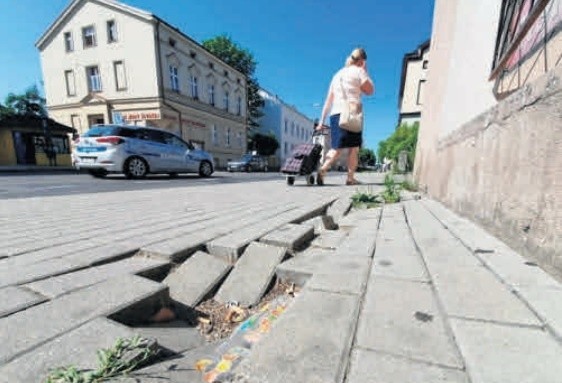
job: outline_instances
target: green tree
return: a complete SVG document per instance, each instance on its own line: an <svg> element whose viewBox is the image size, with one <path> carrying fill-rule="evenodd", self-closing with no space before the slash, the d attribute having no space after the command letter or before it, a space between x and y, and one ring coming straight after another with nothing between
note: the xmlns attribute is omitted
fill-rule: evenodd
<svg viewBox="0 0 562 383"><path fill-rule="evenodd" d="M41 116L39 117L47 116L46 105L46 101L40 94L36 84L26 89L23 94L19 94L9 93L5 100L3 107L0 107L0 113L5 114L14 114L24 116Z"/></svg>
<svg viewBox="0 0 562 383"><path fill-rule="evenodd" d="M400 125L393 133L390 137L383 141L379 142L378 153L379 159L388 158L392 159L395 164L398 163L398 156L401 151L406 151L408 160L408 170L410 170L414 162L419 128L419 124L417 122L411 125L405 124Z"/></svg>
<svg viewBox="0 0 562 383"><path fill-rule="evenodd" d="M361 148L359 152L359 160L360 164L372 166L374 166L376 162L376 157L374 152L372 149L362 148Z"/></svg>
<svg viewBox="0 0 562 383"><path fill-rule="evenodd" d="M280 147L277 139L272 133L267 134L257 133L258 132L251 134L249 142L249 149L256 150L259 155L265 156L269 156L275 154L276 150Z"/></svg>
<svg viewBox="0 0 562 383"><path fill-rule="evenodd" d="M250 127L254 128L259 125L257 121L263 114L260 109L264 106L264 100L259 94L259 84L257 79L254 75L257 64L251 52L236 43L227 35L222 35L203 41L202 44L206 49L229 65L236 69L245 75L247 79L247 100L248 120Z"/></svg>

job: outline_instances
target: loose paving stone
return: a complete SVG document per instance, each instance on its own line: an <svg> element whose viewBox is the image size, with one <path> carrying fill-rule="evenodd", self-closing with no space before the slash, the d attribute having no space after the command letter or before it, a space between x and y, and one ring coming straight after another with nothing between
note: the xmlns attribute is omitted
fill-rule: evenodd
<svg viewBox="0 0 562 383"><path fill-rule="evenodd" d="M288 209L284 212L274 215L270 218L263 220L229 234L216 239L207 244L207 249L210 254L227 259L228 262L233 263L237 260L244 248L252 242L288 223L299 223L321 213L321 212L329 202L325 200L321 200L304 208Z"/></svg>
<svg viewBox="0 0 562 383"><path fill-rule="evenodd" d="M345 195L341 196L335 201L327 208L326 215L330 216L337 225L339 222L349 211L351 207L351 198L350 200L351 195Z"/></svg>
<svg viewBox="0 0 562 383"><path fill-rule="evenodd" d="M156 324L148 327L138 327L134 328L134 331L143 337L149 339L154 339L157 341L158 345L176 353L181 353L201 346L205 344L205 340L200 334L198 329L189 325L187 322L181 321L174 321L172 322Z"/></svg>
<svg viewBox="0 0 562 383"><path fill-rule="evenodd" d="M467 365L467 370L473 383L558 383L562 374L562 347L548 333L541 329L510 326L474 321L452 319L451 324L462 354Z"/></svg>
<svg viewBox="0 0 562 383"><path fill-rule="evenodd" d="M314 228L312 225L302 224L299 225L295 224L287 224L269 233L260 239L261 242L275 246L284 247L288 249L291 253L300 249L307 243L313 239L314 235Z"/></svg>
<svg viewBox="0 0 562 383"><path fill-rule="evenodd" d="M136 314L143 312L138 318L144 319L167 300L168 290L166 286L137 276L127 275L111 279L100 283L60 297L53 300L14 314L0 320L0 332L3 346L0 350L0 363L6 362L53 338L73 329L98 316L109 315L114 313L127 312L130 306L137 309Z"/></svg>
<svg viewBox="0 0 562 383"><path fill-rule="evenodd" d="M47 298L25 288L13 286L10 286L0 289L0 318L25 309L45 301Z"/></svg>
<svg viewBox="0 0 562 383"><path fill-rule="evenodd" d="M304 286L313 274L317 267L329 257L333 256L334 252L329 250L317 249L310 249L302 254L292 258L280 264L276 268L276 277L285 282L293 283L300 287Z"/></svg>
<svg viewBox="0 0 562 383"><path fill-rule="evenodd" d="M349 234L341 230L336 231L328 231L324 232L319 236L313 240L310 246L313 247L330 250L336 249L344 240L347 236Z"/></svg>
<svg viewBox="0 0 562 383"><path fill-rule="evenodd" d="M372 208L370 209L354 210L341 219L338 223L339 228L352 228L365 225L366 221L371 221L373 220L378 221L380 214L380 208L374 209Z"/></svg>
<svg viewBox="0 0 562 383"><path fill-rule="evenodd" d="M370 280L360 318L356 341L357 347L369 349L399 355L419 361L424 361L454 368L462 368L463 364L453 342L446 329L444 319L441 315L430 285L421 283L397 280L381 279Z"/></svg>
<svg viewBox="0 0 562 383"><path fill-rule="evenodd" d="M191 307L195 307L216 288L232 268L232 265L228 264L222 260L201 251L198 251L164 279L163 283L167 284L170 288L170 295L174 300Z"/></svg>
<svg viewBox="0 0 562 383"><path fill-rule="evenodd" d="M324 260L315 270L313 275L306 285L306 289L328 291L343 294L352 294L359 295L363 293L367 283L371 262L370 258L345 255L344 256L335 251L334 255Z"/></svg>
<svg viewBox="0 0 562 383"><path fill-rule="evenodd" d="M377 234L377 226L374 222L373 224L365 227L357 227L350 231L344 241L338 246L337 251L341 254L371 258L373 256L375 249Z"/></svg>
<svg viewBox="0 0 562 383"><path fill-rule="evenodd" d="M278 319L268 335L255 344L247 360L242 362L237 371L244 376L249 376L256 382L280 383L291 382L339 382L343 381L352 343L355 325L359 308L359 300L356 296L319 291L305 290L299 295L291 306Z"/></svg>
<svg viewBox="0 0 562 383"><path fill-rule="evenodd" d="M123 260L103 265L85 269L75 272L54 277L35 282L25 285L29 289L36 291L50 298L53 298L81 288L95 284L104 280L126 274L134 274L146 277L162 275L170 266L170 262L140 257L132 257Z"/></svg>
<svg viewBox="0 0 562 383"><path fill-rule="evenodd" d="M0 261L0 267L5 268L10 268L33 264L60 257L80 252L100 246L100 243L96 241L86 240L82 240L66 244L51 247L15 256L10 257Z"/></svg>
<svg viewBox="0 0 562 383"><path fill-rule="evenodd" d="M356 349L352 355L350 371L346 383L363 383L367 382L386 383L468 383L470 382L465 373L462 371L410 360L405 358L393 356L368 350Z"/></svg>
<svg viewBox="0 0 562 383"><path fill-rule="evenodd" d="M47 342L8 363L0 368L0 382L7 383L19 383L44 382L50 371L55 368L72 365L80 369L96 369L98 360L97 351L112 347L118 338L131 338L135 333L130 328L105 318L96 318L69 332Z"/></svg>
<svg viewBox="0 0 562 383"><path fill-rule="evenodd" d="M537 314L541 320L547 324L556 335L562 343L562 304L553 304L553 302L562 302L562 288L521 287L518 291L519 294Z"/></svg>
<svg viewBox="0 0 562 383"><path fill-rule="evenodd" d="M218 302L223 303L234 301L243 306L253 306L258 303L266 291L274 276L276 267L286 255L286 248L254 242L249 245L231 273L220 288L215 298Z"/></svg>
<svg viewBox="0 0 562 383"><path fill-rule="evenodd" d="M0 287L4 286L27 283L35 281L49 277L67 273L114 260L125 258L136 252L138 248L134 246L121 245L117 244L110 244L100 246L59 258L51 259L43 262L12 268L2 268L0 271Z"/></svg>

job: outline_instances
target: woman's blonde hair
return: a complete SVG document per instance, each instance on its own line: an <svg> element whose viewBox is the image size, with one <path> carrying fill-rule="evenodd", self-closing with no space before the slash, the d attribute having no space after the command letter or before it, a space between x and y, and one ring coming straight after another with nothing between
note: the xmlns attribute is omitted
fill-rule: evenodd
<svg viewBox="0 0 562 383"><path fill-rule="evenodd" d="M366 60L367 56L366 51L362 48L355 48L347 58L345 62L345 66L349 66L356 63L360 60Z"/></svg>

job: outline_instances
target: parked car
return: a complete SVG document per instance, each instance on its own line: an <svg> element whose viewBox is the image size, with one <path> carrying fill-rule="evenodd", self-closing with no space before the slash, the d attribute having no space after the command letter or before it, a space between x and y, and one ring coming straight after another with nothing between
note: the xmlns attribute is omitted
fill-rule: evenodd
<svg viewBox="0 0 562 383"><path fill-rule="evenodd" d="M196 148L190 143L185 141L178 136L170 132L150 127L111 125L93 125L91 129L81 136L76 143L75 152L76 167L89 172L93 177L104 177L110 173L123 173L129 178L143 178L149 173L165 173L175 176L179 173L197 173L203 177L210 177L214 171L214 159L208 152Z"/></svg>
<svg viewBox="0 0 562 383"><path fill-rule="evenodd" d="M248 172L257 171L268 171L268 166L267 161L265 158L258 155L248 154L244 154L240 160L236 161L229 161L227 164L227 169L229 172L238 171L244 171Z"/></svg>

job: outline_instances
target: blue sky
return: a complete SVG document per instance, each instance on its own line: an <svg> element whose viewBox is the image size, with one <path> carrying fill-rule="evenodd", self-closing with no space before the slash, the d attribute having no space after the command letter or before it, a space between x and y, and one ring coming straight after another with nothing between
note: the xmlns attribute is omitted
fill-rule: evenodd
<svg viewBox="0 0 562 383"><path fill-rule="evenodd" d="M430 36L433 10L433 0L286 0L279 1L243 0L124 0L128 4L154 13L199 42L226 32L234 41L252 52L258 63L256 75L262 87L274 93L312 119L318 117L332 74L341 67L345 58L354 47L363 46L368 54L368 68L377 88L376 95L365 99L365 146L376 150L379 141L389 136L395 127L398 114L398 94L402 59L404 54L413 50ZM0 35L4 37L0 54L0 101L10 92L23 92L28 86L41 81L39 55L34 43L71 0L2 0L0 7Z"/></svg>

